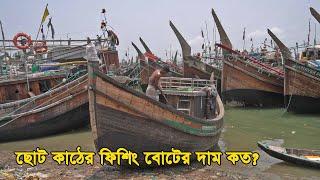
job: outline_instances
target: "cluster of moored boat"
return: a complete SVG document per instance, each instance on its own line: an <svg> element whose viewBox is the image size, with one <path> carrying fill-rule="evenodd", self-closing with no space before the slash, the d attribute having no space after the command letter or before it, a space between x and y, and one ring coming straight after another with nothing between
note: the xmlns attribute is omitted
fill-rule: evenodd
<svg viewBox="0 0 320 180"><path fill-rule="evenodd" d="M223 50L222 51L222 65L213 65L206 62L198 56L192 55L190 46L174 24L170 20L170 26L177 37L182 49L183 66L170 62L163 61L153 53L143 40L139 39L146 52L142 53L136 44L132 44L138 54L136 63L120 64L116 47L119 41L113 42L117 36L110 32L104 43L89 39L85 50L83 45L55 52L49 51L36 54L37 57L47 56L57 63L49 66L68 66L62 70L49 70L41 73L37 71L33 75L27 72L23 75L7 78L0 81L0 116L0 142L9 141L46 136L89 125L89 121L95 144L97 149L107 147L115 152L118 148L124 147L137 153L157 151L171 151L172 147L185 151L193 152L198 151L206 151L217 145L223 126L224 106L220 97L220 93L225 101L236 101L246 106L273 107L285 106L289 111L300 112L319 112L319 70L293 58L288 48L268 29L268 32L281 51L284 64L278 63L280 57L272 51L274 59L264 61L246 52L233 51L232 45L216 14L212 8L212 14L218 29L221 43L215 45ZM153 71L165 66L170 67L171 73L160 80L163 91L158 101L147 97L145 93L149 78ZM303 58L312 59L306 52ZM85 57L79 58L78 55L84 53ZM35 63L26 58L27 63ZM316 152L312 156L320 156ZM312 9L313 14L317 13Z"/></svg>

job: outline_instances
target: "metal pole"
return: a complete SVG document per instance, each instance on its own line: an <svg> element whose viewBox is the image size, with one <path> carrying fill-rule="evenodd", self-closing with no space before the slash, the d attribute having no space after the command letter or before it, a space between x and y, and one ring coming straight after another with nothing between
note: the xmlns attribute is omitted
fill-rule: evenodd
<svg viewBox="0 0 320 180"><path fill-rule="evenodd" d="M3 28L2 23L0 20L0 25L2 36L3 42L2 40L3 45L4 59L6 57L5 42L5 38ZM2 76L3 74L2 70L3 72L2 64L2 59L0 59L0 67L1 69L0 72Z"/></svg>

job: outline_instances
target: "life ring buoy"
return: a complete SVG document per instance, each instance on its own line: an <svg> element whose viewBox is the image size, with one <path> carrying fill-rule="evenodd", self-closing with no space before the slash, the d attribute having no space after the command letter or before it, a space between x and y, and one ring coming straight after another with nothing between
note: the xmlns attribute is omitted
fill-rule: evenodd
<svg viewBox="0 0 320 180"><path fill-rule="evenodd" d="M111 37L112 41L114 41L116 45L119 45L119 41L118 37L112 30L108 30L107 33L108 33L108 37Z"/></svg>
<svg viewBox="0 0 320 180"><path fill-rule="evenodd" d="M34 51L37 53L43 53L47 52L48 48L47 44L46 46L46 41L41 41L34 43L33 47L34 45Z"/></svg>
<svg viewBox="0 0 320 180"><path fill-rule="evenodd" d="M28 35L28 34L21 32L19 33L18 33L14 36L13 40L14 46L18 48L19 49L20 49L24 50L29 48L32 44L31 36ZM25 38L23 39L17 40L20 38Z"/></svg>

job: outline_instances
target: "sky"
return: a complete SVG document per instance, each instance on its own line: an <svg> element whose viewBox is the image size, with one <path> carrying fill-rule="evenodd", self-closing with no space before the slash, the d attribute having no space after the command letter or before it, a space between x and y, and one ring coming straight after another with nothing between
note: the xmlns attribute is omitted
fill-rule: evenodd
<svg viewBox="0 0 320 180"><path fill-rule="evenodd" d="M320 13L320 0L200 0L196 1L192 0L46 0L32 0L27 1L15 0L0 0L0 19L3 23L6 39L12 39L15 34L19 32L25 32L31 35L34 40L47 2L49 11L56 33L56 39L67 39L67 37L74 39L84 39L87 37L95 38L97 34L101 34L100 27L100 23L102 19L101 9L106 8L108 25L112 27L119 38L120 44L118 48L120 57L123 58L128 50L130 55L136 55L136 53L131 45L131 41L135 42L142 50L143 48L139 41L139 37L143 38L153 52L160 57L165 58L166 54L166 50L173 52L176 50L182 51L174 34L169 25L169 20L172 20L175 25L191 45L193 54L200 51L203 40L201 37L201 28L211 41L215 39L213 34L214 24L210 9L214 8L232 43L235 48L242 49L243 43L242 37L244 28L246 28L247 49L252 45L248 40L252 37L255 47L260 46L266 37L270 40L270 38L265 31L269 28L285 43L289 46L293 46L297 42L307 41L308 27L309 19L311 19L311 39L313 40L315 33L315 26L317 26L317 41L320 42L320 26L311 15L309 11L310 6L314 7Z"/></svg>

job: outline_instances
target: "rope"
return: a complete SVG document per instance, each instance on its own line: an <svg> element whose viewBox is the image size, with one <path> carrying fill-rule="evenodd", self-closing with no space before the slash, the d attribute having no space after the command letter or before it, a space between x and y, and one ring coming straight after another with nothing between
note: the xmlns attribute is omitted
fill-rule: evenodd
<svg viewBox="0 0 320 180"><path fill-rule="evenodd" d="M71 96L68 96L64 98L53 103L43 107L44 108L40 109L42 108L36 109L37 107L30 110L30 111L19 114L13 119L1 125L0 128L1 128L13 122L17 119L25 115L27 115L33 113L39 112L45 109L45 108L47 109L61 103L61 102L65 102L67 100L72 99L74 95L69 95ZM80 94L81 93L87 91L85 90L75 94L76 95ZM33 112L31 112L35 110L35 109L38 111Z"/></svg>
<svg viewBox="0 0 320 180"><path fill-rule="evenodd" d="M0 117L0 122L5 118L9 117L10 116L19 110L20 110L33 102L36 102L34 101L44 96L37 96L34 98L30 99L30 101L23 105L11 112L5 115L1 118ZM46 92L45 94L52 94L50 93L62 84L66 82L63 82L57 85L53 88ZM44 102L41 104L45 103L47 102ZM64 94L66 92L65 90Z"/></svg>
<svg viewBox="0 0 320 180"><path fill-rule="evenodd" d="M292 92L291 93L287 107L285 108L285 112L288 112L289 106L290 108L291 100L293 95ZM294 70L294 80L296 77L296 73ZM285 66L285 65L284 64L284 66ZM290 87L290 84L289 85Z"/></svg>

